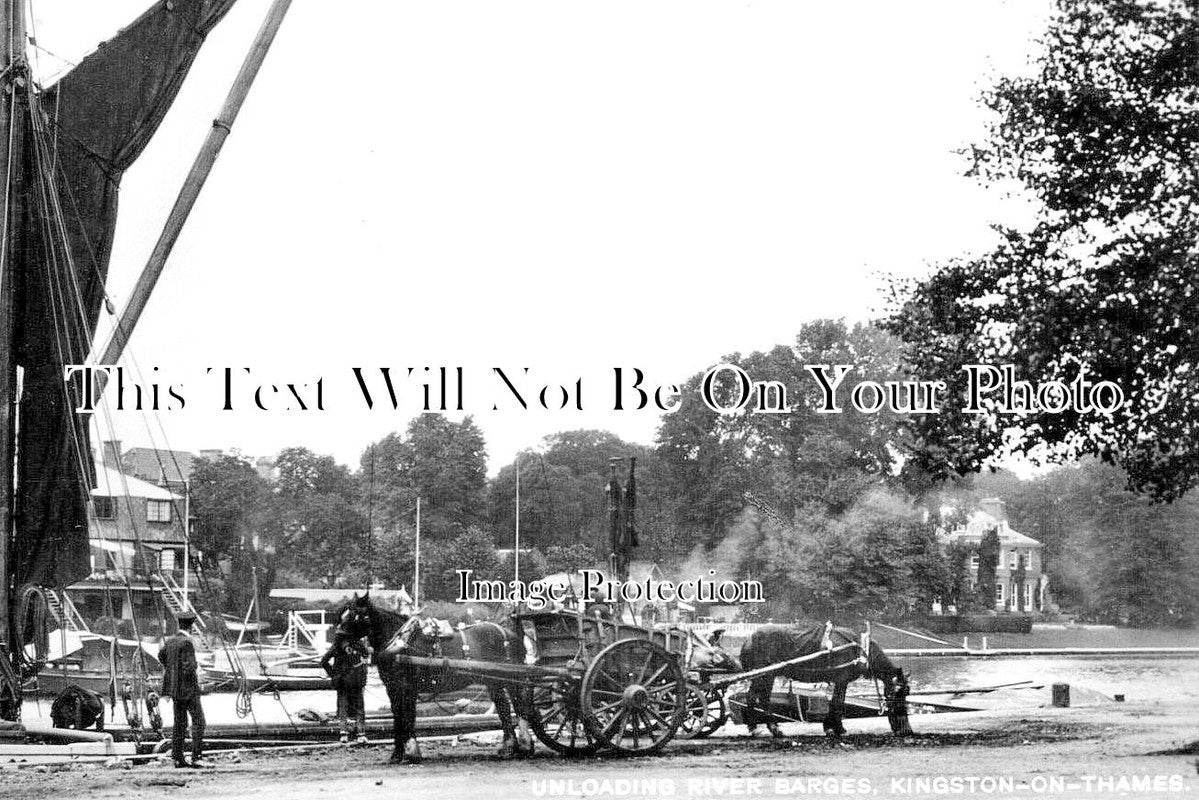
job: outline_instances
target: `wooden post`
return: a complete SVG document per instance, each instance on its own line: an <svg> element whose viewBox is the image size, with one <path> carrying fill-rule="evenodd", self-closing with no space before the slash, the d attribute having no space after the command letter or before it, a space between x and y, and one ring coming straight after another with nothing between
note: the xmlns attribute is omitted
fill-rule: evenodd
<svg viewBox="0 0 1199 800"><path fill-rule="evenodd" d="M275 0L269 10L266 18L201 149L196 158L164 226L163 230L135 286L97 365L116 365L157 281L225 141L292 1ZM19 6L21 0L4 0Z"/></svg>
<svg viewBox="0 0 1199 800"><path fill-rule="evenodd" d="M416 503L416 520L415 553L413 595L413 607L414 611L419 608L420 581L420 545L421 523L421 498L417 496Z"/></svg>
<svg viewBox="0 0 1199 800"><path fill-rule="evenodd" d="M19 148L22 140L19 110L27 78L22 67L25 62L24 0L1 0L0 5L0 68L6 73L0 84L0 645L8 647L12 640L11 600L13 591L10 555L14 529L13 515L15 480L14 462L16 429L17 373L14 355L15 278L13 228L20 218L19 210L14 211L16 171L21 163Z"/></svg>

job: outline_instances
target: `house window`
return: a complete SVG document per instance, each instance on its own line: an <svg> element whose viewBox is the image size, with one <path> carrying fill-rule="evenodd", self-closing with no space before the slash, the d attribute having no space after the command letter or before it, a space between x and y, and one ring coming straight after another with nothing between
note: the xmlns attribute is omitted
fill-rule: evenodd
<svg viewBox="0 0 1199 800"><path fill-rule="evenodd" d="M1017 550L1012 550L1009 554L1009 569L1014 570L1017 568L1018 560Z"/></svg>
<svg viewBox="0 0 1199 800"><path fill-rule="evenodd" d="M979 567L979 555L977 551L972 551L970 557L970 569L977 571Z"/></svg>
<svg viewBox="0 0 1199 800"><path fill-rule="evenodd" d="M995 587L995 599L997 603L1002 603L1004 600L1004 585L1001 583L997 583Z"/></svg>
<svg viewBox="0 0 1199 800"><path fill-rule="evenodd" d="M147 508L146 517L148 522L159 522L166 523L171 521L171 505L170 501L156 500L147 500Z"/></svg>
<svg viewBox="0 0 1199 800"><path fill-rule="evenodd" d="M115 498L110 496L93 496L93 502L94 514L97 519L115 519L116 513L116 507Z"/></svg>
<svg viewBox="0 0 1199 800"><path fill-rule="evenodd" d="M1026 582L1024 586L1024 592L1025 596L1024 607L1027 610L1031 610L1033 601L1032 598L1032 583Z"/></svg>
<svg viewBox="0 0 1199 800"><path fill-rule="evenodd" d="M171 549L163 549L160 553L160 562L159 566L162 571L170 571L175 569L176 561L176 552Z"/></svg>
<svg viewBox="0 0 1199 800"><path fill-rule="evenodd" d="M1027 570L1031 570L1031 550L1027 550L1022 552L1020 557L1022 566Z"/></svg>

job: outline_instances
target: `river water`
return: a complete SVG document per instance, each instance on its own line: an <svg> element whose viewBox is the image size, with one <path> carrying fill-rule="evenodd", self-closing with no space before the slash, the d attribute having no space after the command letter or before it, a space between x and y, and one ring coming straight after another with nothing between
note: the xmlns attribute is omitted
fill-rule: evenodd
<svg viewBox="0 0 1199 800"><path fill-rule="evenodd" d="M962 657L894 658L909 674L913 689L979 687L1030 680L1037 684L1065 683L1095 691L1110 697L1122 693L1128 701L1179 701L1192 703L1199 700L1199 658L1187 657L1072 656L1021 656L978 658Z"/></svg>

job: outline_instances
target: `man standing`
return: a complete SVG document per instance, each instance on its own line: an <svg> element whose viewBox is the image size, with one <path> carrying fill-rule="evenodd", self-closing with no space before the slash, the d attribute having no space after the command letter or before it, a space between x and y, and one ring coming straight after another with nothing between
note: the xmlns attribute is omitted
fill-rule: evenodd
<svg viewBox="0 0 1199 800"><path fill-rule="evenodd" d="M201 761L205 720L200 698L195 647L190 634L196 619L195 613L184 611L177 616L178 632L163 645L159 658L164 668L162 694L173 699L174 721L172 736L172 753L176 768L198 768L202 766ZM189 716L192 728L192 760L190 764L185 760L183 750Z"/></svg>
<svg viewBox="0 0 1199 800"><path fill-rule="evenodd" d="M369 648L361 641L342 634L336 634L331 646L321 659L320 665L330 677L337 692L337 707L340 729L340 743L348 744L351 720L357 736L357 744L367 743L364 704L364 689L367 678L367 666L370 656Z"/></svg>

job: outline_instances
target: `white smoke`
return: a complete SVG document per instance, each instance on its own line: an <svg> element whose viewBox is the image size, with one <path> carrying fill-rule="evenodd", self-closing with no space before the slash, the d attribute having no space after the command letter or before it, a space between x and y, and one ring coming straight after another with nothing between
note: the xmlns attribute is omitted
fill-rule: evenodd
<svg viewBox="0 0 1199 800"><path fill-rule="evenodd" d="M746 507L739 515L736 521L715 547L709 550L701 544L694 548L682 565L680 579L710 578L714 580L739 580L754 577L746 574L745 565L754 549L760 545L762 540L757 513L751 508ZM709 570L715 570L715 576L709 575Z"/></svg>

